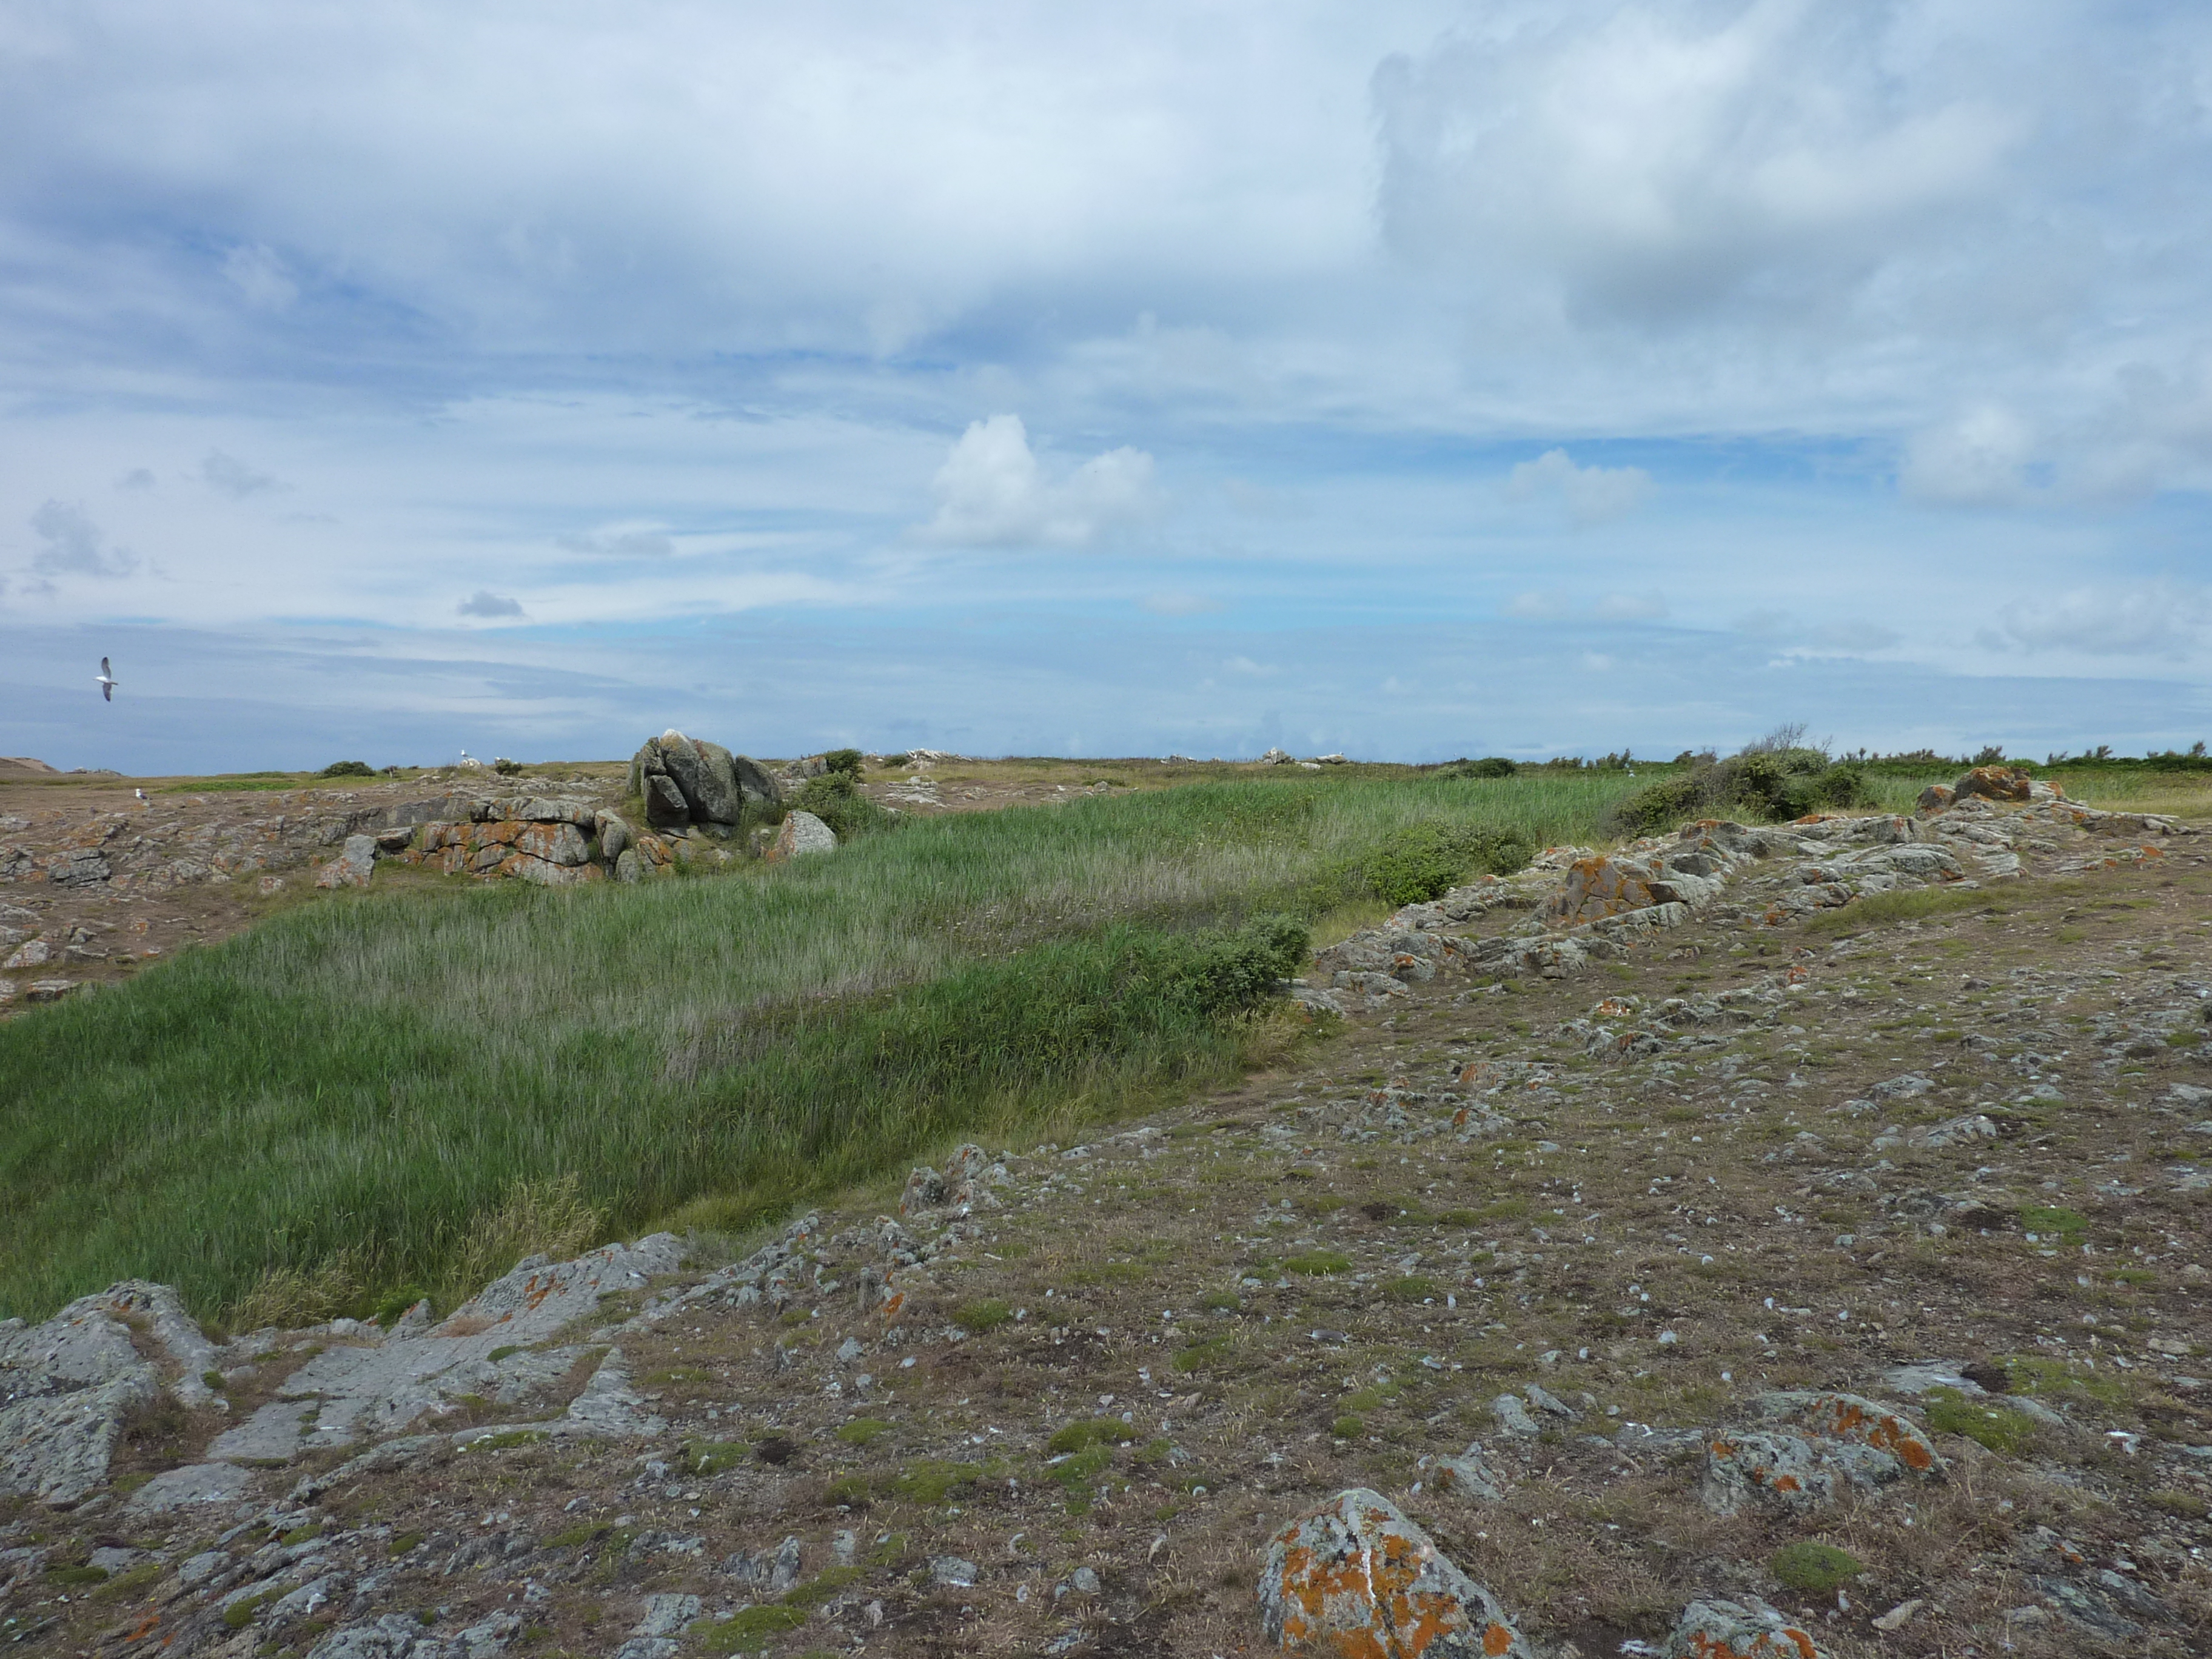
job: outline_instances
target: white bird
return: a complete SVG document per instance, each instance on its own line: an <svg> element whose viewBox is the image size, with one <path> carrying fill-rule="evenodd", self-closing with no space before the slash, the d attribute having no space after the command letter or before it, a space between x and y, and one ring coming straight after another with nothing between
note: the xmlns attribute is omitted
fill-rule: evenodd
<svg viewBox="0 0 2212 1659"><path fill-rule="evenodd" d="M120 683L112 678L110 659L102 657L100 673L95 677L96 683L102 686L104 700L112 702L113 689Z"/></svg>

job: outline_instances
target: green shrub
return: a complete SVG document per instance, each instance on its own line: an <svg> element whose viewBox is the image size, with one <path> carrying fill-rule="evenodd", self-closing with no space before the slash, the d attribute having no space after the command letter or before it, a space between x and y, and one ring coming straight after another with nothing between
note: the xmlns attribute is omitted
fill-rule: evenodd
<svg viewBox="0 0 2212 1659"><path fill-rule="evenodd" d="M892 769L905 767L912 758L911 754L905 752L884 756L881 764L884 769Z"/></svg>
<svg viewBox="0 0 2212 1659"><path fill-rule="evenodd" d="M1874 799L1860 766L1851 762L1832 763L1823 750L1802 747L1755 748L1717 763L1694 764L1688 772L1665 778L1621 799L1607 818L1606 828L1613 834L1636 836L1659 833L1699 817L1731 815L1755 821L1783 821L1826 810L1869 805Z"/></svg>
<svg viewBox="0 0 2212 1659"><path fill-rule="evenodd" d="M1364 1436L1366 1430L1364 1419L1358 1414L1346 1413L1334 1419L1330 1426L1330 1432L1334 1438L1344 1440L1358 1439Z"/></svg>
<svg viewBox="0 0 2212 1659"><path fill-rule="evenodd" d="M1492 780L1510 778L1517 775L1517 766L1510 759L1496 756L1476 760L1461 758L1438 767L1430 776L1442 780L1474 779Z"/></svg>
<svg viewBox="0 0 2212 1659"><path fill-rule="evenodd" d="M358 760L349 760L334 763L322 769L318 775L325 778L367 777L374 776L374 769L365 763Z"/></svg>
<svg viewBox="0 0 2212 1659"><path fill-rule="evenodd" d="M388 1328L395 1324L412 1306L428 1297L429 1292L419 1285L410 1284L387 1292L378 1299L372 1316L379 1325Z"/></svg>
<svg viewBox="0 0 2212 1659"><path fill-rule="evenodd" d="M954 1492L974 1484L982 1473L979 1465L939 1460L921 1460L900 1472L890 1484L896 1494L911 1501L933 1505L944 1503Z"/></svg>
<svg viewBox="0 0 2212 1659"><path fill-rule="evenodd" d="M842 748L824 753L823 759L826 775L848 775L858 779L864 772L864 757L860 750L851 748Z"/></svg>
<svg viewBox="0 0 2212 1659"><path fill-rule="evenodd" d="M1811 1595L1829 1595L1865 1571L1864 1565L1849 1553L1832 1546L1806 1540L1784 1547L1772 1557L1770 1565L1776 1578L1790 1589Z"/></svg>
<svg viewBox="0 0 2212 1659"><path fill-rule="evenodd" d="M1343 870L1353 891L1363 890L1395 906L1431 900L1477 873L1508 874L1524 867L1533 853L1528 844L1513 833L1480 825L1455 825L1432 821L1407 825L1389 836L1371 852Z"/></svg>
<svg viewBox="0 0 2212 1659"><path fill-rule="evenodd" d="M856 776L849 771L833 771L809 781L787 800L788 808L809 811L833 830L842 841L884 830L898 822L890 812L860 792Z"/></svg>
<svg viewBox="0 0 2212 1659"><path fill-rule="evenodd" d="M1306 965L1310 936L1305 925L1290 915L1271 915L1255 918L1233 933L1214 935L1200 944L1191 971L1199 1008L1209 1016L1232 1015L1256 1008L1273 996L1276 981L1300 974Z"/></svg>

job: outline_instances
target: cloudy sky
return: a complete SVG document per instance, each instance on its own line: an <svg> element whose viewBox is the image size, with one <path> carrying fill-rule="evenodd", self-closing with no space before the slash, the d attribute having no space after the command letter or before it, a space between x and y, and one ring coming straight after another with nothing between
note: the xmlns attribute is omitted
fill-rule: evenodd
<svg viewBox="0 0 2212 1659"><path fill-rule="evenodd" d="M2165 748L2212 732L2212 11L2119 0L1316 4L1285 0L848 3L15 0L0 10L0 752L143 772L617 754L671 724L762 754L924 744L973 752L1252 754L1267 744L1407 759L1733 745L1790 719L1848 747ZM91 681L103 653L123 684L108 706Z"/></svg>

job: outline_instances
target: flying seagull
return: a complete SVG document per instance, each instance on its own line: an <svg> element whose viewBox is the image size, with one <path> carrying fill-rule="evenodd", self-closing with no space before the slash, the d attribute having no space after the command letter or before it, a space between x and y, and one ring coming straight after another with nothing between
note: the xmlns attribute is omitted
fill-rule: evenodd
<svg viewBox="0 0 2212 1659"><path fill-rule="evenodd" d="M112 678L110 659L104 656L101 661L100 672L96 678L96 683L102 686L104 700L112 702L113 691L118 682Z"/></svg>

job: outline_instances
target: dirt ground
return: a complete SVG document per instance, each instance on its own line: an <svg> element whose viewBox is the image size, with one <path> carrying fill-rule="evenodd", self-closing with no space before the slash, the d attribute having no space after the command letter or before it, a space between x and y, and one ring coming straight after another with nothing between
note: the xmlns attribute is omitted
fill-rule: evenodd
<svg viewBox="0 0 2212 1659"><path fill-rule="evenodd" d="M1343 1023L1277 1022L1273 1061L1237 1086L1078 1145L1000 1148L969 1212L858 1193L799 1234L805 1275L764 1298L664 1299L708 1278L716 1261L604 1310L596 1340L618 1341L662 1430L643 1443L549 1440L528 1428L286 1499L298 1468L270 1473L244 1518L128 1522L111 1502L3 1515L0 1550L27 1550L0 1631L52 1653L307 1654L329 1631L402 1614L428 1638L495 1630L495 1650L660 1659L706 1652L1222 1656L1259 1650L1254 1576L1273 1529L1346 1486L1370 1486L1402 1504L1553 1658L1656 1651L1688 1600L1761 1597L1802 1621L1830 1655L2201 1655L2212 1624L2212 865L2193 841L2132 864L2017 881L1917 918L1822 925L1692 921L1578 975L1488 982L1449 971ZM1715 1436L1746 1424L1764 1392L1833 1389L1895 1401L1929 1433L1943 1468L1810 1504L1719 1512L1700 1498ZM231 1387L231 1417L149 1417L129 1446L125 1480L191 1459L218 1426L272 1396L305 1335ZM1793 1589L1781 1551L1806 1541L1840 1547L1856 1570L1833 1588ZM1436 1490L1434 1463L1476 1443L1500 1486L1494 1501ZM263 1600L228 1616L177 1571L205 1551ZM102 1543L155 1553L104 1582L64 1577ZM1593 1046L1593 1022L1627 1024L1668 1008L1662 1038ZM319 1573L325 1600L277 1599ZM655 1321L615 1323L661 1297Z"/></svg>

